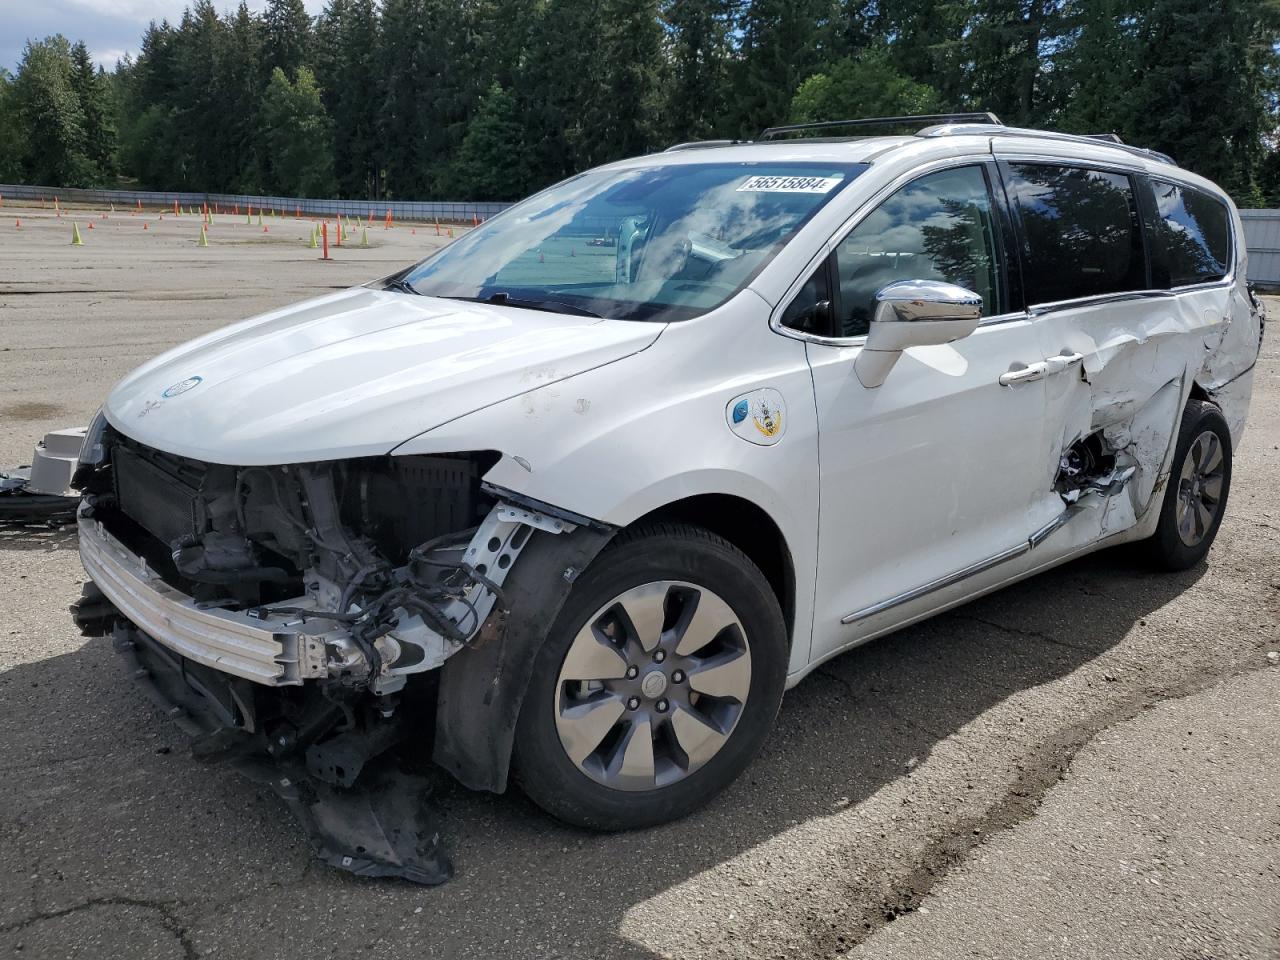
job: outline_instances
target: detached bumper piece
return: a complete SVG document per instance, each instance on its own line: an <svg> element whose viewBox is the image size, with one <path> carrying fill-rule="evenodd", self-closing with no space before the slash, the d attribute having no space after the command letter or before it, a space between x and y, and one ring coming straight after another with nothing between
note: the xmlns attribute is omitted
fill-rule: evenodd
<svg viewBox="0 0 1280 960"><path fill-rule="evenodd" d="M397 877L417 884L436 885L452 878L452 864L444 851L436 818L427 803L431 787L427 778L403 773L386 753L398 737L385 734L368 737L341 735L319 745L308 745L306 728L295 737L268 737L253 724L237 725L237 718L252 717L255 684L211 670L164 647L133 626L117 619L111 634L114 648L153 702L193 739L192 754L201 762L227 765L257 784L271 788L288 806L306 833L319 860L361 877ZM73 610L88 632L104 621L97 598L88 596ZM323 708L314 720L317 731L329 725Z"/></svg>
<svg viewBox="0 0 1280 960"><path fill-rule="evenodd" d="M23 525L55 525L72 522L81 496L70 484L86 430L79 428L48 433L36 447L31 465L0 470L0 524Z"/></svg>

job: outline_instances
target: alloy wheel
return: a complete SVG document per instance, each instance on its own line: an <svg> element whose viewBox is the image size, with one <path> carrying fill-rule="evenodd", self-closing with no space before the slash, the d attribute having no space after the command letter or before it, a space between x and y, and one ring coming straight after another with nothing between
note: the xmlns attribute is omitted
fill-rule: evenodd
<svg viewBox="0 0 1280 960"><path fill-rule="evenodd" d="M568 650L558 676L555 700L555 722L561 745L580 770L597 782L618 790L639 791L665 787L682 780L709 762L729 739L743 711L751 683L751 655L748 639L739 619L724 600L706 588L682 581L655 581L628 589L598 610L578 632Z"/></svg>
<svg viewBox="0 0 1280 960"><path fill-rule="evenodd" d="M1222 499L1224 461L1221 440L1214 431L1204 431L1198 435L1189 448L1182 465L1177 493L1176 519L1179 537L1186 546L1195 546L1203 540L1212 526Z"/></svg>

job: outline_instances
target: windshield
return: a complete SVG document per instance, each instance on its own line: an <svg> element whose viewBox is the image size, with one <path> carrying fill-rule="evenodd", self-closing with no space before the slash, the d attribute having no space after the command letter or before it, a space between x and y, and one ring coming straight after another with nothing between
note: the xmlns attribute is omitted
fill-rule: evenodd
<svg viewBox="0 0 1280 960"><path fill-rule="evenodd" d="M682 320L712 310L742 289L811 216L866 168L865 164L822 164L791 162L678 164L587 173L547 189L467 234L399 278L414 292L429 296L480 300L573 314L637 320Z"/></svg>

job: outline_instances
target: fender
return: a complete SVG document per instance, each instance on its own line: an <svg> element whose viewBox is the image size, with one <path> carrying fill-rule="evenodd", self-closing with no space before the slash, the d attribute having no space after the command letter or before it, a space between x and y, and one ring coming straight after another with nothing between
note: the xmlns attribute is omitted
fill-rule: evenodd
<svg viewBox="0 0 1280 960"><path fill-rule="evenodd" d="M472 644L448 659L441 670L437 706L433 759L467 788L502 793L506 789L515 730L535 657L559 614L577 577L615 535L617 528L592 522L566 534L533 533L503 586L506 602L501 610L495 610Z"/></svg>

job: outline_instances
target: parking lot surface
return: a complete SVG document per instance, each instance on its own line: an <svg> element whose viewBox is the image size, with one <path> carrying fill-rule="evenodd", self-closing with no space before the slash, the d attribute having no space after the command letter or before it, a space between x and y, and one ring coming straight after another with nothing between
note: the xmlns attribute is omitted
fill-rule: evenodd
<svg viewBox="0 0 1280 960"><path fill-rule="evenodd" d="M1253 411L1236 460L1228 514L1207 565L1177 575L1151 573L1125 551L1106 552L1037 577L829 662L787 696L774 733L749 771L710 807L672 826L621 835L594 835L556 825L518 794L474 795L441 778L435 797L458 876L439 889L357 880L313 863L305 839L275 797L227 771L194 762L182 737L127 679L107 640L80 638L66 613L83 579L72 530L0 529L0 838L7 868L0 877L0 954L44 958L534 957L1276 957L1280 951L1280 666L1266 656L1280 646L1280 351L1273 331L1256 371ZM22 463L44 431L87 422L114 381L161 350L233 320L392 272L446 241L429 225L372 226L367 249L356 234L326 263L308 245L310 221L217 217L202 248L197 216L111 215L75 211L84 245L71 246L72 217L5 205L0 223L0 464Z"/></svg>

